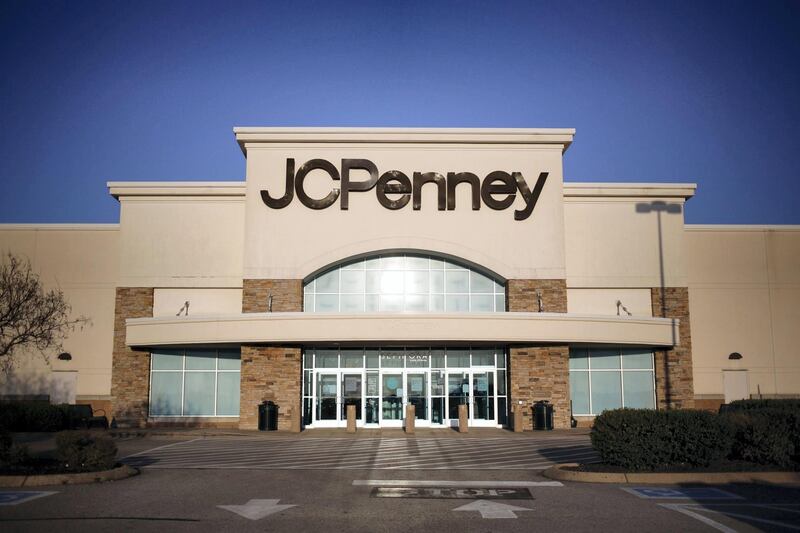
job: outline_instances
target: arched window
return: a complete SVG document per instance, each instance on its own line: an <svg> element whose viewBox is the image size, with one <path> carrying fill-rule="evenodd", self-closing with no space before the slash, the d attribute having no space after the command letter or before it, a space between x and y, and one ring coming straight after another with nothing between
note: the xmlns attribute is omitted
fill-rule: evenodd
<svg viewBox="0 0 800 533"><path fill-rule="evenodd" d="M505 312L505 291L503 283L469 266L436 256L411 253L392 253L372 256L342 263L309 279L304 286L304 311L309 312L350 313L400 313Z"/></svg>

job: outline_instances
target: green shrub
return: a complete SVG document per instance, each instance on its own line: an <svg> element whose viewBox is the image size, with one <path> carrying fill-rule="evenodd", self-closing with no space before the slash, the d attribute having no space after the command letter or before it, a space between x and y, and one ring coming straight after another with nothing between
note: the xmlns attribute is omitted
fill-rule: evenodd
<svg viewBox="0 0 800 533"><path fill-rule="evenodd" d="M659 411L646 409L617 409L604 412L595 419L591 435L592 444L605 463L622 467L631 470L648 470L676 466L707 466L724 460L729 454L733 445L733 429L727 419L706 411L684 410Z"/></svg>
<svg viewBox="0 0 800 533"><path fill-rule="evenodd" d="M800 414L800 399L750 399L748 400L737 400L730 403L728 407L728 411L745 411L765 409L772 409L792 411Z"/></svg>
<svg viewBox="0 0 800 533"><path fill-rule="evenodd" d="M735 411L723 415L730 423L735 433L735 441L732 452L731 458L753 462L766 465L774 465L784 467L796 467L800 459L800 412L794 412L788 409L774 408L755 408L747 410Z"/></svg>
<svg viewBox="0 0 800 533"><path fill-rule="evenodd" d="M57 457L65 469L75 471L88 471L107 470L113 468L116 462L117 446L107 435L83 431L66 431L58 434L56 439L57 449Z"/></svg>
<svg viewBox="0 0 800 533"><path fill-rule="evenodd" d="M68 409L66 405L53 405L42 402L3 402L0 406L0 426L10 431L24 432L45 431L61 431L69 428L70 418Z"/></svg>
<svg viewBox="0 0 800 533"><path fill-rule="evenodd" d="M24 464L30 460L30 456L27 447L13 444L11 433L4 429L0 428L0 467L12 467Z"/></svg>
<svg viewBox="0 0 800 533"><path fill-rule="evenodd" d="M6 460L12 447L12 438L10 432L4 428L0 427L0 462Z"/></svg>

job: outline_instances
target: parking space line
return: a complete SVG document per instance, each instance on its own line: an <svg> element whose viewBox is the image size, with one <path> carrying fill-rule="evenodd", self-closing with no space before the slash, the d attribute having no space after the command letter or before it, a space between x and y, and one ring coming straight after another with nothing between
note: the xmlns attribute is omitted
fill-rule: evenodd
<svg viewBox="0 0 800 533"><path fill-rule="evenodd" d="M187 441L182 441L169 444L152 448L144 451L132 454L122 458L119 460L122 460L134 457L157 450L160 450L171 447L181 444L187 444L203 439L201 438L197 438Z"/></svg>
<svg viewBox="0 0 800 533"><path fill-rule="evenodd" d="M695 511L702 511L720 514L749 521L757 522L771 525L793 530L800 530L800 526L793 525L788 523L756 517L749 515L723 510L712 509L712 508L703 506L699 509L697 509L697 504L683 504L686 506L693 506Z"/></svg>
<svg viewBox="0 0 800 533"><path fill-rule="evenodd" d="M738 533L737 531L698 513L697 513L686 508L686 504L671 504L663 503L659 506L673 510L695 519L715 529L724 533Z"/></svg>

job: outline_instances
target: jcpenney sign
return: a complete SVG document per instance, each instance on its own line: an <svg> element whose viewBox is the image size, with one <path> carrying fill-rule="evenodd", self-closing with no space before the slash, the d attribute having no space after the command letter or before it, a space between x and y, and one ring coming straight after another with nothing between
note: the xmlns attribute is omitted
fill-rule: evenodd
<svg viewBox="0 0 800 533"><path fill-rule="evenodd" d="M378 202L387 209L394 210L402 209L412 200L413 210L421 210L421 190L423 185L433 183L438 189L438 211L454 210L456 206L455 186L463 183L469 185L471 192L471 206L473 210L480 210L481 202L493 210L505 210L513 204L518 193L526 203L524 209L514 211L514 220L525 220L531 215L549 174L541 171L532 190L521 173L496 170L488 173L482 181L472 172L448 172L446 176L436 172L413 172L413 181L402 171L390 170L380 174L375 164L368 159L341 159L341 172L332 162L322 159L309 160L295 171L295 160L288 157L286 164L285 193L276 199L266 190L260 190L262 201L270 208L281 209L290 204L296 194L302 204L312 209L326 209L340 199L341 210L348 210L350 192L365 192L375 189ZM304 182L310 172L318 169L326 172L333 181L341 181L340 187L335 187L323 198L311 198L304 189ZM368 171L369 179L357 181L350 180L350 173L353 169Z"/></svg>

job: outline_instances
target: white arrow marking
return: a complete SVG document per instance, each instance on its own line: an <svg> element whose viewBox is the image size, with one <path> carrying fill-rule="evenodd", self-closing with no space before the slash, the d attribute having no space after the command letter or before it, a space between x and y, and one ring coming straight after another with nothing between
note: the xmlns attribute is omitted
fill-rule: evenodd
<svg viewBox="0 0 800 533"><path fill-rule="evenodd" d="M294 504L279 504L280 499L252 499L243 505L219 505L218 507L240 515L251 520L259 520L267 516L295 506Z"/></svg>
<svg viewBox="0 0 800 533"><path fill-rule="evenodd" d="M453 511L478 511L484 519L518 518L514 511L530 511L533 509L519 507L502 503L484 500L478 500L454 509Z"/></svg>

